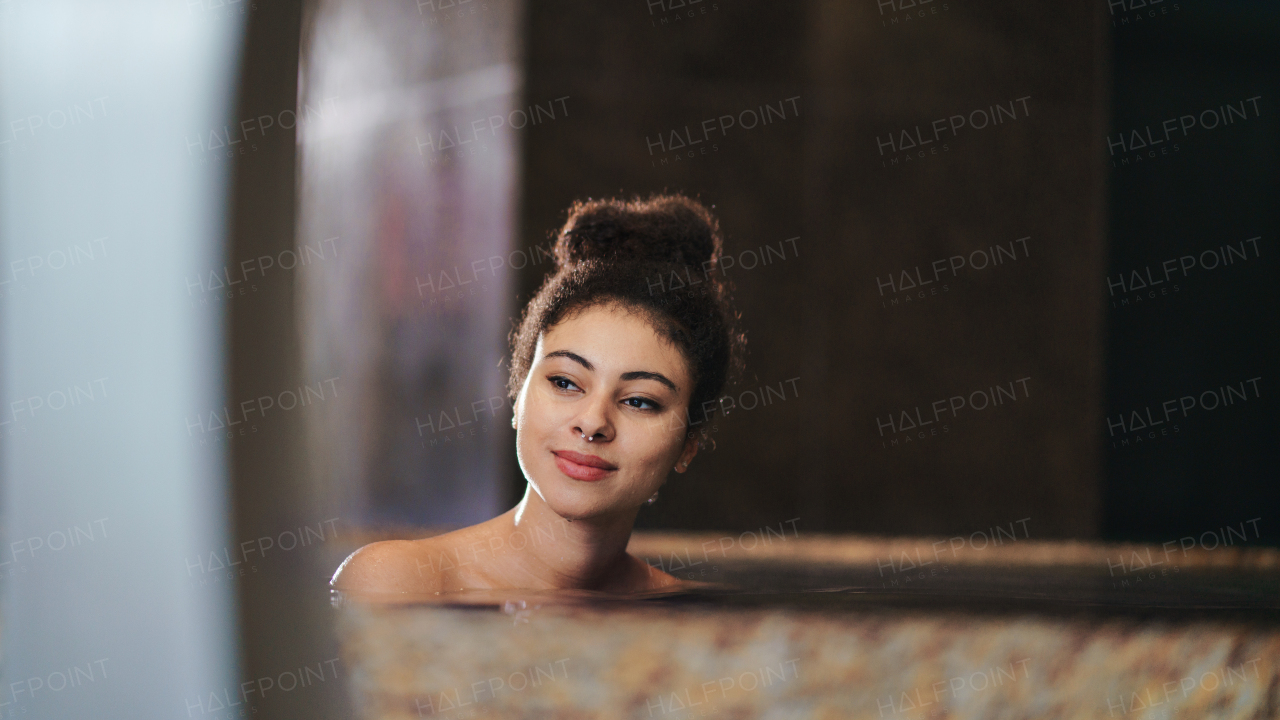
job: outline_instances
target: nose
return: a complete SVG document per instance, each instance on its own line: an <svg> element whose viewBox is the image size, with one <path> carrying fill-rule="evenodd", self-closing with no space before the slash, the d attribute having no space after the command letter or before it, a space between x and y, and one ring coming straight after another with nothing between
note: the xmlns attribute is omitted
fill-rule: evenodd
<svg viewBox="0 0 1280 720"><path fill-rule="evenodd" d="M609 416L609 400L601 394L601 398L593 399L589 398L584 400L581 414L576 417L572 426L573 434L581 439L585 439L590 442L607 442L613 439L615 431Z"/></svg>

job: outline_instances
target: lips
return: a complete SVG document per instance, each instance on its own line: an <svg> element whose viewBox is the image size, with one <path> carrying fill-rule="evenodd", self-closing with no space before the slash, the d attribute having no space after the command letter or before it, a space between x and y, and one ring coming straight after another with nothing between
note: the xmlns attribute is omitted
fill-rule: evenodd
<svg viewBox="0 0 1280 720"><path fill-rule="evenodd" d="M557 467L566 475L574 479L587 482L599 481L617 470L617 466L596 456L567 451L552 451L556 458Z"/></svg>

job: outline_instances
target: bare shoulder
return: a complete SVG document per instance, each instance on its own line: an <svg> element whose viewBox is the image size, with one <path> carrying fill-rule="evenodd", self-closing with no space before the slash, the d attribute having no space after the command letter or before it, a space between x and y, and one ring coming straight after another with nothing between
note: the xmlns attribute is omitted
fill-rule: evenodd
<svg viewBox="0 0 1280 720"><path fill-rule="evenodd" d="M332 587L338 590L379 593L434 592L438 590L439 581L435 573L429 571L422 559L426 556L422 541L392 540L371 543L362 547L353 553L340 565L331 582Z"/></svg>
<svg viewBox="0 0 1280 720"><path fill-rule="evenodd" d="M644 575L643 584L644 589L663 589L686 585L685 581L681 580L633 555L630 555L634 566L638 566Z"/></svg>

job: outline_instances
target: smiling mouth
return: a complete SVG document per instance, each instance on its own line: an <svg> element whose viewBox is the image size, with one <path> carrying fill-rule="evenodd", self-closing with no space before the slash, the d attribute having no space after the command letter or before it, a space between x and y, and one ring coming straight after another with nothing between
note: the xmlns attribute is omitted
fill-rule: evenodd
<svg viewBox="0 0 1280 720"><path fill-rule="evenodd" d="M603 479L616 471L617 467L598 457L565 451L552 451L556 459L556 464L562 473L573 479L586 482L595 482Z"/></svg>

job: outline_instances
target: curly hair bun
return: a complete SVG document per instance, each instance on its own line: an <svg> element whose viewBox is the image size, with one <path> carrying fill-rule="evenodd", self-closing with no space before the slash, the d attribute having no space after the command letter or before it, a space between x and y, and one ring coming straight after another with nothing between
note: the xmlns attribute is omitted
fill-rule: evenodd
<svg viewBox="0 0 1280 720"><path fill-rule="evenodd" d="M571 268L586 261L599 260L618 262L652 262L673 263L698 267L705 272L714 268L723 246L718 220L700 202L681 195L654 195L644 201L637 197L629 201L608 199L577 201L569 208L569 216L556 241L554 251L557 268Z"/></svg>
<svg viewBox="0 0 1280 720"><path fill-rule="evenodd" d="M694 383L685 416L690 425L703 425L700 443L707 439L704 424L719 411L719 392L742 374L746 339L731 301L732 286L719 267L724 242L715 215L697 201L681 195L663 194L640 200L599 199L574 202L554 245L556 272L548 274L509 335L512 350L507 392L514 402L519 397L536 362L534 355L540 336L577 311L597 305L617 303L640 311L658 335L680 350L688 363Z"/></svg>

